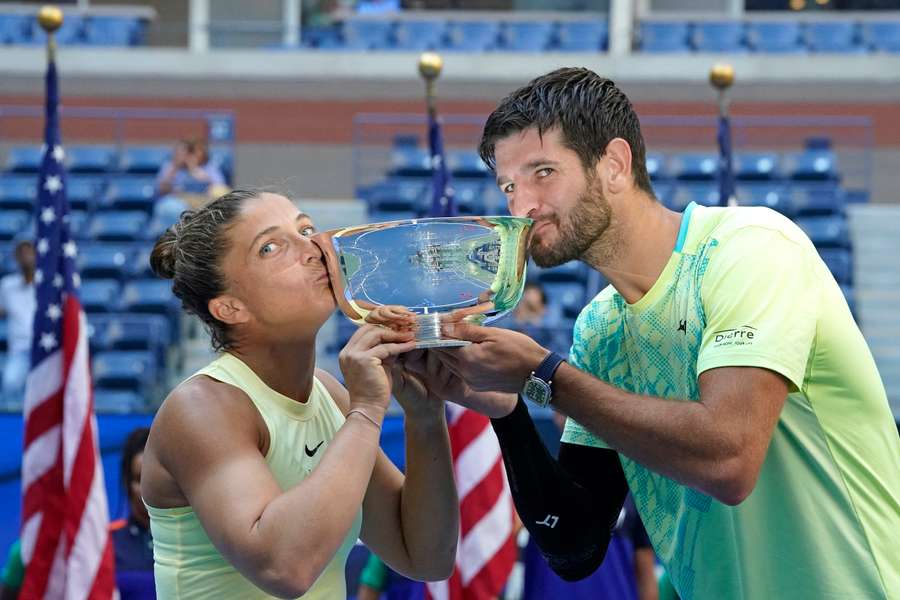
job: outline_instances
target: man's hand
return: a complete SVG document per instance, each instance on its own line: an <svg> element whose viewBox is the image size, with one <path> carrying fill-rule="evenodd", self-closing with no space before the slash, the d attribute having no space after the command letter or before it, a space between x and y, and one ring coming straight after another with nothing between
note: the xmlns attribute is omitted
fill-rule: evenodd
<svg viewBox="0 0 900 600"><path fill-rule="evenodd" d="M443 330L445 336L472 342L469 346L450 349L438 349L442 361L473 390L513 393L521 392L527 378L547 355L549 351L542 347L526 335L501 328L488 328L464 322L444 323Z"/></svg>

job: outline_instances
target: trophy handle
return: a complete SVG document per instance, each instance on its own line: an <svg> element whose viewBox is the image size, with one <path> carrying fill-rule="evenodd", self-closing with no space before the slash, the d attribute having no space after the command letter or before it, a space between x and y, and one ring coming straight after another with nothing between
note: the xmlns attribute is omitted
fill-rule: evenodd
<svg viewBox="0 0 900 600"><path fill-rule="evenodd" d="M358 323L362 323L366 316L361 314L348 302L346 295L346 285L333 243L333 230L315 234L311 239L319 248L322 252L329 277L333 296L338 307L347 317Z"/></svg>

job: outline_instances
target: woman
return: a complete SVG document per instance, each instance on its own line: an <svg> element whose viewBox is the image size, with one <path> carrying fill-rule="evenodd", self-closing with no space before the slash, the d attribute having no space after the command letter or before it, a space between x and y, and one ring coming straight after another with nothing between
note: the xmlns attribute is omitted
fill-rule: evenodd
<svg viewBox="0 0 900 600"><path fill-rule="evenodd" d="M458 532L458 512L443 405L427 392L419 378L396 367L395 356L413 348L412 333L369 324L360 327L340 354L346 389L331 375L315 368L315 336L336 307L319 248L308 238L315 232L311 220L283 196L235 190L195 212L188 212L157 242L150 260L156 274L174 279L173 289L187 311L200 316L222 356L177 387L164 402L155 418L144 457L141 491L151 517L157 590L160 597L266 598L270 597L345 598L344 562L358 536L395 569L413 578L438 580L451 575ZM379 434L392 389L406 415L407 470L405 479L378 448Z"/></svg>

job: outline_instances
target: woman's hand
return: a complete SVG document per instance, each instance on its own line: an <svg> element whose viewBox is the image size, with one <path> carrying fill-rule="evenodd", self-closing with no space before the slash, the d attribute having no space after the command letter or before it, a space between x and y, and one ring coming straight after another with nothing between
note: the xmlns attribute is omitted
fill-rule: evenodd
<svg viewBox="0 0 900 600"><path fill-rule="evenodd" d="M367 407L366 415L373 411L372 417L382 418L389 404L392 385L391 369L397 355L412 350L415 344L411 331L398 331L372 324L365 324L353 335L339 355L339 362L350 397L350 408Z"/></svg>

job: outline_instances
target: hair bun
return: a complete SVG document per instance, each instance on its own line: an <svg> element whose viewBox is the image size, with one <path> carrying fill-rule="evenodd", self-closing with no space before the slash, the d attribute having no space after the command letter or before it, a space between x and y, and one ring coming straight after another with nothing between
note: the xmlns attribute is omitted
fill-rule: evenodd
<svg viewBox="0 0 900 600"><path fill-rule="evenodd" d="M152 250L149 261L152 270L156 276L165 279L173 279L175 275L175 264L177 245L177 241L176 224L170 227L159 237Z"/></svg>

